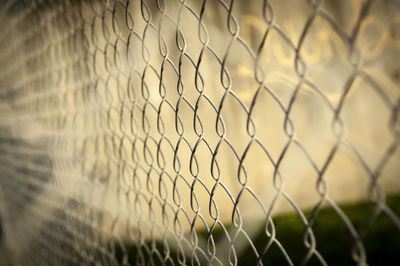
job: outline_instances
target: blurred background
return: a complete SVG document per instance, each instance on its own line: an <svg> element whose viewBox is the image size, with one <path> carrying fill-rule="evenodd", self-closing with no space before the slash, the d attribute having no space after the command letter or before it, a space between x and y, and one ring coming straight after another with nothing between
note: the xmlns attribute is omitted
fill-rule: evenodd
<svg viewBox="0 0 400 266"><path fill-rule="evenodd" d="M278 265L377 265L395 263L399 260L400 123L399 2L392 0L368 1L290 1L187 1L169 0L139 1L9 0L0 3L0 176L0 208L5 265L11 261L16 265L164 265L184 264L241 265L267 264Z"/></svg>

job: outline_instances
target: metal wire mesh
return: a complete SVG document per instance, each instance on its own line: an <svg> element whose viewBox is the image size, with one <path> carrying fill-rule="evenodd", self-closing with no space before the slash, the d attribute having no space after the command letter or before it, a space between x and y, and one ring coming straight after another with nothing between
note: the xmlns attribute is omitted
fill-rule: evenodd
<svg viewBox="0 0 400 266"><path fill-rule="evenodd" d="M393 229L390 233L399 239L400 219L395 207L388 204L387 195L399 193L400 92L399 87L399 3L395 1L215 1L161 0L57 1L47 0L10 1L0 4L0 204L5 240L16 265L151 265L168 264L211 265L266 264L274 252L288 265L325 265L330 263L319 240L317 220L327 208L335 212L337 227L344 227L350 240L342 244L331 231L328 236L358 265L368 264L370 255L365 247L365 239L378 217L385 216ZM289 213L303 233L291 238L303 248L300 256L294 255L276 227L277 216ZM368 201L367 214L357 226L342 203Z"/></svg>

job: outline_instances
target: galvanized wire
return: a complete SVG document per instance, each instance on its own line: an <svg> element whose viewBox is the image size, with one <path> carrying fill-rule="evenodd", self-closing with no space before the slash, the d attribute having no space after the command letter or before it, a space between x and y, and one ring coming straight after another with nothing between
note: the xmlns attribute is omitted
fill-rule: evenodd
<svg viewBox="0 0 400 266"><path fill-rule="evenodd" d="M399 235L400 217L387 202L387 196L399 193L399 123L400 103L398 51L400 47L397 30L399 4L395 1L299 1L145 0L73 1L32 0L28 1L8 1L0 5L0 151L1 215L7 244L16 265L156 265L160 264L229 265L248 263L263 265L275 251L287 265L329 264L320 248L314 226L322 210L328 208L334 211L352 239L352 247L345 247L355 264L367 265L369 256L363 241L379 216L387 216ZM274 220L283 213L290 213L297 217L303 232L301 241L304 250L299 260L280 239ZM365 200L374 206L361 226L356 226L340 204Z"/></svg>

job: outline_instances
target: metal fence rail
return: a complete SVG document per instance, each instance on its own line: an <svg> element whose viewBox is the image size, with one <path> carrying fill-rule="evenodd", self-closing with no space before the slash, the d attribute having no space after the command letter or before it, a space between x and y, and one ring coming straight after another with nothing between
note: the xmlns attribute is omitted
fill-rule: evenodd
<svg viewBox="0 0 400 266"><path fill-rule="evenodd" d="M397 259L400 223L399 214L400 169L399 160L400 122L399 1L308 1L136 0L81 1L65 0L11 0L0 3L0 210L5 242L16 265L243 265L252 264L325 265L351 262L360 265Z"/></svg>

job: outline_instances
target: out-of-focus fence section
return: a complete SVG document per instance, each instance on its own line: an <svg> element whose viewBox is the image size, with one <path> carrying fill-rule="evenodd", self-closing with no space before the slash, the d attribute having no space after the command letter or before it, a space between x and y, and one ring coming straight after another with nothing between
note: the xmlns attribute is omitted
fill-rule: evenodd
<svg viewBox="0 0 400 266"><path fill-rule="evenodd" d="M331 241L356 264L365 265L375 255L368 247L369 232L382 230L399 240L399 203L386 197L399 194L400 87L400 64L398 60L400 45L400 4L396 1L277 1L256 0L248 1L127 0L89 1L57 0L10 0L0 3L0 206L5 242L12 252L14 263L24 265L209 264L213 265L278 263L274 260L289 264L336 264L326 251L336 254ZM320 229L332 222L345 233L345 239L338 238L335 231L325 232ZM295 252L285 233L295 229L302 233L289 236L300 248ZM332 240L323 243L324 234ZM396 249L393 244L385 250Z"/></svg>

